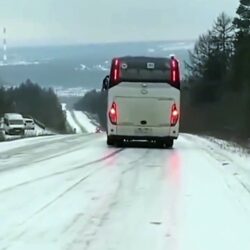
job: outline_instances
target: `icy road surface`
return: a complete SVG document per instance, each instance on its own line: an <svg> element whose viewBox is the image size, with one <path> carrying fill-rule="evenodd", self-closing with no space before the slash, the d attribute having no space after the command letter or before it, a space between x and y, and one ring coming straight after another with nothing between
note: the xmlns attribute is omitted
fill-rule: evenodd
<svg viewBox="0 0 250 250"><path fill-rule="evenodd" d="M106 147L104 134L55 136L47 138L27 139L21 142L0 143L0 250L11 250L159 250L250 250L250 189L247 182L250 168L249 160L243 161L238 166L234 158L220 152L216 145L194 136L182 135L176 143L174 150L132 147L123 149Z"/></svg>

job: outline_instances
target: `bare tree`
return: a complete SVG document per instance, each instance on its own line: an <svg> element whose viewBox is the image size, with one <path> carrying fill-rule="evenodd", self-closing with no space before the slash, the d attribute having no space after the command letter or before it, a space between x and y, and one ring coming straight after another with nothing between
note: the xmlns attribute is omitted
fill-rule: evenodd
<svg viewBox="0 0 250 250"><path fill-rule="evenodd" d="M194 51L189 52L190 59L190 63L186 65L188 72L188 79L192 81L200 81L204 80L209 81L221 81L230 67L231 58L233 54L234 48L234 27L232 23L232 19L223 12L216 20L214 24L212 29L205 34L200 36L194 47Z"/></svg>

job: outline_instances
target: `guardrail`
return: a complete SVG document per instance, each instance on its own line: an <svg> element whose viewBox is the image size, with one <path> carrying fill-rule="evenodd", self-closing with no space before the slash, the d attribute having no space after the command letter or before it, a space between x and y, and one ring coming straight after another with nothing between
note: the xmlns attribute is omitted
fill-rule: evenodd
<svg viewBox="0 0 250 250"><path fill-rule="evenodd" d="M47 128L46 127L44 124L36 119L33 119L36 125L37 125L43 129Z"/></svg>

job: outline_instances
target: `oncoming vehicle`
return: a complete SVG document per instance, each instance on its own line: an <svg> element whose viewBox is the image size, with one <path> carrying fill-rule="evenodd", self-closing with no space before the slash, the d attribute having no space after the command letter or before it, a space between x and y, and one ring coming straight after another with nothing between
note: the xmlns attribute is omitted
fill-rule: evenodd
<svg viewBox="0 0 250 250"><path fill-rule="evenodd" d="M4 120L4 118L2 117L0 117L0 131L3 130Z"/></svg>
<svg viewBox="0 0 250 250"><path fill-rule="evenodd" d="M31 118L25 118L27 117L24 118L25 128L27 130L34 130L35 128L35 123L33 119Z"/></svg>
<svg viewBox="0 0 250 250"><path fill-rule="evenodd" d="M4 128L5 134L12 135L24 135L25 130L25 126L23 118L21 114L11 113L7 113L5 114L4 115Z"/></svg>
<svg viewBox="0 0 250 250"><path fill-rule="evenodd" d="M4 132L4 121L3 117L0 117L0 142L3 138Z"/></svg>
<svg viewBox="0 0 250 250"><path fill-rule="evenodd" d="M108 90L107 130L107 145L121 144L125 140L145 140L158 143L162 146L172 147L175 139L177 139L179 134L180 98L180 75L179 62L174 56L167 58L143 57L124 57L116 58L112 60Z"/></svg>

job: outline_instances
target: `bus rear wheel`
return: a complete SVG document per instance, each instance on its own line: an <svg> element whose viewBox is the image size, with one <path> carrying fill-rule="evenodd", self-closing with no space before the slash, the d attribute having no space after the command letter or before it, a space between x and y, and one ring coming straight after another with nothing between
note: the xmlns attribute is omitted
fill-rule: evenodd
<svg viewBox="0 0 250 250"><path fill-rule="evenodd" d="M169 139L164 142L166 148L170 149L173 148L174 142L174 140L173 139Z"/></svg>
<svg viewBox="0 0 250 250"><path fill-rule="evenodd" d="M165 139L167 140L162 140L156 141L156 145L160 148L164 148L169 149L173 148L174 140L172 139Z"/></svg>
<svg viewBox="0 0 250 250"><path fill-rule="evenodd" d="M107 145L109 146L113 146L115 143L114 139L112 137L108 136L107 137Z"/></svg>

